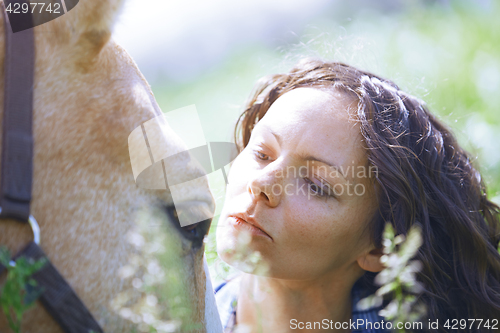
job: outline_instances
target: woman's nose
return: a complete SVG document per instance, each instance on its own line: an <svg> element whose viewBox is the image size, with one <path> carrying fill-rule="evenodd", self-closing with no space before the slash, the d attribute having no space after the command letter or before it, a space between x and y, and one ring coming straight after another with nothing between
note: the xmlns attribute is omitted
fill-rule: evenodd
<svg viewBox="0 0 500 333"><path fill-rule="evenodd" d="M264 168L257 173L247 184L247 189L254 200L261 200L265 202L268 206L272 207L276 207L279 203L283 194L283 174L281 170L276 168L270 170L266 168Z"/></svg>

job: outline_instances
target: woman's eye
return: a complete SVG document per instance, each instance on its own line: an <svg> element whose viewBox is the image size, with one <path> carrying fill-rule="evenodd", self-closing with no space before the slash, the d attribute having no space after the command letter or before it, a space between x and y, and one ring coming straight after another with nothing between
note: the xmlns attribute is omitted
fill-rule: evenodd
<svg viewBox="0 0 500 333"><path fill-rule="evenodd" d="M318 185L308 178L304 178L305 182L309 184L309 188L310 188L314 195L321 196L323 197L328 196L331 194L328 186L320 186Z"/></svg>
<svg viewBox="0 0 500 333"><path fill-rule="evenodd" d="M265 160L263 161L269 160L269 156L258 151L255 152L255 153L258 159L259 158L261 160Z"/></svg>

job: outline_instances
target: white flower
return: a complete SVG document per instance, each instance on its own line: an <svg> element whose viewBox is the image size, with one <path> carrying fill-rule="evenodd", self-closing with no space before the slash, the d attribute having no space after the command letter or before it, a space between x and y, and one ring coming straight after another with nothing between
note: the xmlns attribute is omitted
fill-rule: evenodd
<svg viewBox="0 0 500 333"><path fill-rule="evenodd" d="M359 301L356 306L358 310L362 311L381 306L383 301L382 297L376 295L372 295Z"/></svg>
<svg viewBox="0 0 500 333"><path fill-rule="evenodd" d="M417 321L425 312L425 307L421 304L415 304L418 298L413 294L419 294L425 290L424 286L416 280L416 275L422 268L422 263L417 260L411 260L416 254L422 243L421 229L416 226L412 227L406 236L402 235L395 235L391 225L387 223L384 233L384 237L382 241L384 255L382 255L380 261L385 267L375 278L374 282L381 287L372 295L362 300L358 304L358 308L365 309L381 305L383 300L383 296L392 295L393 299L386 307L379 312L380 315L391 321Z"/></svg>
<svg viewBox="0 0 500 333"><path fill-rule="evenodd" d="M388 318L392 318L396 316L398 312L398 302L395 298L395 300L391 301L385 308L379 311L379 315Z"/></svg>

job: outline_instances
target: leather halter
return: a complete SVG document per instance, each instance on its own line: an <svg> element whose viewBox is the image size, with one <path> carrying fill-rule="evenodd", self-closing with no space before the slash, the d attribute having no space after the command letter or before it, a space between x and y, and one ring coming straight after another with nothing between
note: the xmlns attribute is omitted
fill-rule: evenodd
<svg viewBox="0 0 500 333"><path fill-rule="evenodd" d="M5 7L2 2L2 9L4 14L5 48L4 72L5 76L1 175L0 198L0 219L14 219L23 223L35 221L30 213L33 167L33 133L32 128L35 52L34 29L23 30L14 34L8 23ZM33 276L43 291L39 299L47 311L66 333L76 333L103 332L99 325L90 312L62 276L52 264L38 244L35 231L35 241L30 242L24 249L14 256L13 260L23 257L35 259L46 258L46 265ZM30 14L21 19L29 19L28 26L32 26ZM5 271L5 267L0 264L0 275Z"/></svg>

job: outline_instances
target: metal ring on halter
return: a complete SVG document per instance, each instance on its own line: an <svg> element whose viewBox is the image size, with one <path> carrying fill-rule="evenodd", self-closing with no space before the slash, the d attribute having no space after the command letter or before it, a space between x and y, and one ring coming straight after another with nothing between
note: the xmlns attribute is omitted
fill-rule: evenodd
<svg viewBox="0 0 500 333"><path fill-rule="evenodd" d="M38 224L35 218L31 215L30 214L28 221L29 225L30 225L33 232L34 238L33 242L38 245L40 244L40 229ZM0 209L0 215L2 211L2 210L1 206Z"/></svg>

